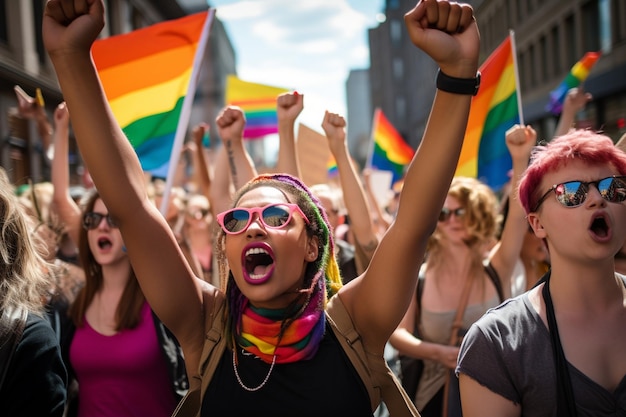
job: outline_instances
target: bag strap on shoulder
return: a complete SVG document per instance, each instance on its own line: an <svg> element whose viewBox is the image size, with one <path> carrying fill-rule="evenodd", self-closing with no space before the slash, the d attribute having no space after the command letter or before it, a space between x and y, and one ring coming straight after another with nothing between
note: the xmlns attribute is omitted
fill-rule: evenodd
<svg viewBox="0 0 626 417"><path fill-rule="evenodd" d="M382 398L391 416L396 417L404 416L419 417L419 413L394 374L388 366L382 355L377 355L367 352L364 347L360 336L354 327L352 321L341 300L337 295L330 299L327 307L326 316L339 342L367 388L373 412L378 406Z"/></svg>
<svg viewBox="0 0 626 417"><path fill-rule="evenodd" d="M224 322L222 318L225 302L224 295L215 288L211 287L203 291L205 317L205 339L199 364L198 373L192 377L197 380L194 388L189 390L185 397L180 402L171 417L200 417L202 400L223 353L226 345L226 340L223 336L224 326Z"/></svg>

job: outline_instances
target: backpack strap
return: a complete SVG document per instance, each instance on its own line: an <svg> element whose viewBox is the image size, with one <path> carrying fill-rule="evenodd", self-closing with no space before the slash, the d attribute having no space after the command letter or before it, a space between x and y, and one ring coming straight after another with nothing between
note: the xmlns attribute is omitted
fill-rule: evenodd
<svg viewBox="0 0 626 417"><path fill-rule="evenodd" d="M490 261L484 267L487 274L494 285L497 291L499 298L500 302L503 302L505 300L502 285L502 283L498 274Z"/></svg>
<svg viewBox="0 0 626 417"><path fill-rule="evenodd" d="M361 378L368 392L370 398L372 411L378 407L382 399L389 411L391 417L409 416L413 417L420 416L412 401L407 394L394 374L388 366L383 356L370 353L365 350L360 336L354 327L351 318L341 300L338 296L333 296L329 301L326 312L326 316L340 344Z"/></svg>
<svg viewBox="0 0 626 417"><path fill-rule="evenodd" d="M0 319L0 335L4 340L0 345L0 391L1 391L12 357L20 341L21 341L26 324L28 311L19 307L14 309L11 308L4 311Z"/></svg>
<svg viewBox="0 0 626 417"><path fill-rule="evenodd" d="M223 336L224 326L223 316L225 303L224 295L213 287L205 287L203 291L205 322L205 339L199 365L198 374L193 376L194 382L193 386L179 403L171 417L200 417L201 411L202 400L226 346L226 340Z"/></svg>

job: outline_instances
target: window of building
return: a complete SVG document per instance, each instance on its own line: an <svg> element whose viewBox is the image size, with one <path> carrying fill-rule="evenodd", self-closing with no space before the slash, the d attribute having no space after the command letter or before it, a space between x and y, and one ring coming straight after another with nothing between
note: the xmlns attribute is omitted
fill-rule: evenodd
<svg viewBox="0 0 626 417"><path fill-rule="evenodd" d="M565 67L570 68L580 57L577 56L577 34L575 29L575 25L574 16L570 14L565 20L565 62Z"/></svg>
<svg viewBox="0 0 626 417"><path fill-rule="evenodd" d="M600 47L604 53L609 53L612 48L612 22L610 12L610 0L600 0L598 7L599 16L600 40Z"/></svg>
<svg viewBox="0 0 626 417"><path fill-rule="evenodd" d="M390 35L392 44L395 48L401 46L403 29L402 25L399 21L394 19L390 23Z"/></svg>
<svg viewBox="0 0 626 417"><path fill-rule="evenodd" d="M626 40L626 24L622 23L626 21L626 2L622 1L613 1L611 5L612 9L611 13L613 20L613 27L615 30L614 39L616 43Z"/></svg>
<svg viewBox="0 0 626 417"><path fill-rule="evenodd" d="M549 72L549 63L553 60L549 58L547 40L546 36L541 36L539 43L539 50L540 78L542 82L546 82L549 78L551 74Z"/></svg>
<svg viewBox="0 0 626 417"><path fill-rule="evenodd" d="M404 75L404 65L403 61L400 57L397 57L393 58L393 73L394 79L399 81L403 79Z"/></svg>
<svg viewBox="0 0 626 417"><path fill-rule="evenodd" d="M529 72L529 87L532 88L537 85L537 77L538 73L537 68L537 63L536 48L534 44L531 44L528 51L529 65L530 63Z"/></svg>
<svg viewBox="0 0 626 417"><path fill-rule="evenodd" d="M406 117L406 102L405 98L401 96L397 96L395 102L395 110L397 117L398 120L404 120Z"/></svg>
<svg viewBox="0 0 626 417"><path fill-rule="evenodd" d="M562 70L561 56L560 52L561 48L561 40L559 28L558 26L554 26L551 31L550 37L552 44L551 46L553 59L553 67L552 65L553 74L560 74Z"/></svg>
<svg viewBox="0 0 626 417"><path fill-rule="evenodd" d="M0 42L4 43L8 43L8 27L7 29L8 24L6 6L6 0L0 0Z"/></svg>
<svg viewBox="0 0 626 417"><path fill-rule="evenodd" d="M600 50L600 43L599 39L601 34L600 29L600 21L599 4L598 0L592 0L583 5L582 12L582 20L583 28L582 32L583 36L583 46L584 52L591 51L596 51Z"/></svg>
<svg viewBox="0 0 626 417"><path fill-rule="evenodd" d="M44 10L45 2L42 0L35 0L33 3L33 18L35 33L35 45L38 57L38 60L41 65L45 64L46 60L47 53L43 44L42 25Z"/></svg>

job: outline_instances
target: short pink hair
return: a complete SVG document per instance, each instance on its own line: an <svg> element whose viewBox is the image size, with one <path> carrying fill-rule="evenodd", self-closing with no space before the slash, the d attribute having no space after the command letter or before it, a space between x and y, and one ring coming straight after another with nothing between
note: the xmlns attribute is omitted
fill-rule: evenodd
<svg viewBox="0 0 626 417"><path fill-rule="evenodd" d="M613 167L622 175L626 175L626 153L615 147L612 140L605 135L588 130L571 130L570 132L553 140L544 146L537 146L533 151L531 157L531 163L521 178L518 191L521 204L527 214L532 211L541 195L546 190L539 190L538 188L544 175L557 170L574 160L580 160L591 165L600 164L607 164Z"/></svg>

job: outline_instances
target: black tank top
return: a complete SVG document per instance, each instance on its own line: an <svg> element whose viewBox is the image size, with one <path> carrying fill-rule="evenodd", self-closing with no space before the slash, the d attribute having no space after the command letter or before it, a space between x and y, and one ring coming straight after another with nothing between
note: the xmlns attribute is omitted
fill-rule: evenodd
<svg viewBox="0 0 626 417"><path fill-rule="evenodd" d="M203 400L201 416L225 416L229 417L246 416L340 416L372 416L369 396L361 379L340 345L328 323L325 334L315 357L310 360L286 364L276 364L265 385L256 392L248 392L239 385L234 373L232 361L232 350L225 351L216 369ZM255 356L242 354L240 349L238 353L238 372L243 382L249 387L256 387L265 379L271 365L263 362Z"/></svg>

